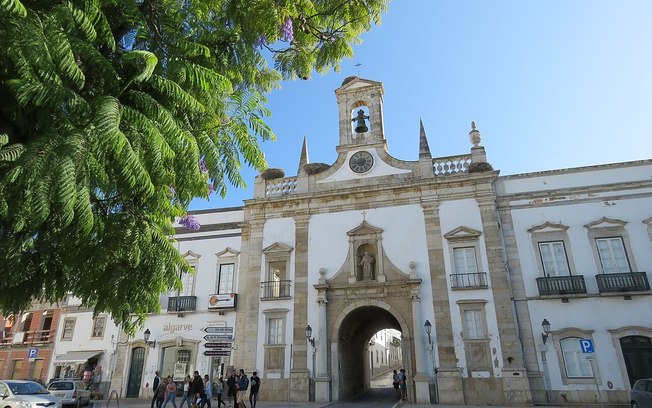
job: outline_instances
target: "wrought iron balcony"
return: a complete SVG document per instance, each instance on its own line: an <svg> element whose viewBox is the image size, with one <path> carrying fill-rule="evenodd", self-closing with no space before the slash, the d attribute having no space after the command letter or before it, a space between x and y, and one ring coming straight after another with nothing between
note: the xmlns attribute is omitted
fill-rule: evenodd
<svg viewBox="0 0 652 408"><path fill-rule="evenodd" d="M575 275L573 276L543 277L537 278L537 284L540 296L548 296L574 294L586 294L586 287L583 275Z"/></svg>
<svg viewBox="0 0 652 408"><path fill-rule="evenodd" d="M290 287L291 289L291 280L281 280L279 281L267 281L261 282L261 299L264 300L284 298L290 298L291 296Z"/></svg>
<svg viewBox="0 0 652 408"><path fill-rule="evenodd" d="M486 272L480 272L476 273L451 274L451 285L452 289L467 289L486 288L488 287L487 280Z"/></svg>
<svg viewBox="0 0 652 408"><path fill-rule="evenodd" d="M179 312L196 311L196 304L197 296L179 296L177 297L169 297L167 311L177 313L175 312Z"/></svg>
<svg viewBox="0 0 652 408"><path fill-rule="evenodd" d="M649 283L645 272L632 272L628 273L613 273L596 275L598 287L600 293L627 292L649 291L650 289Z"/></svg>

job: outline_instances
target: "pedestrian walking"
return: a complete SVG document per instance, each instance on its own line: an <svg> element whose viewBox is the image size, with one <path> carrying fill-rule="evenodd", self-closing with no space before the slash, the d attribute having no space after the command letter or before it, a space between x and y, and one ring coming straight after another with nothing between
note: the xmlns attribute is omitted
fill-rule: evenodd
<svg viewBox="0 0 652 408"><path fill-rule="evenodd" d="M230 374L228 379L227 380L227 389L228 393L227 395L229 399L229 407L233 406L237 405L237 391L236 384L237 382L236 373L234 369ZM233 405L232 404L233 401Z"/></svg>
<svg viewBox="0 0 652 408"><path fill-rule="evenodd" d="M182 399L180 404L180 408L184 408L184 403L187 402L187 404L188 408L192 408L191 405L192 401L192 397L190 394L190 387L191 379L190 375L187 375L184 382L183 386L183 390Z"/></svg>
<svg viewBox="0 0 652 408"><path fill-rule="evenodd" d="M204 406L211 408L212 388L212 383L210 380L209 376L206 374L204 377L204 398L202 401L201 408L204 408Z"/></svg>
<svg viewBox="0 0 652 408"><path fill-rule="evenodd" d="M152 386L153 395L151 403L151 408L154 408L154 406L157 400L158 390L159 385L161 380L159 374L160 376L159 371L155 371L155 375Z"/></svg>
<svg viewBox="0 0 652 408"><path fill-rule="evenodd" d="M399 375L397 372L397 370L393 370L392 383L393 386L395 390L396 396L397 398L401 398L402 396L401 392L399 389Z"/></svg>
<svg viewBox="0 0 652 408"><path fill-rule="evenodd" d="M189 392L192 397L192 408L197 408L200 406L204 392L203 382L201 377L198 371L193 371L193 378L190 384Z"/></svg>
<svg viewBox="0 0 652 408"><path fill-rule="evenodd" d="M159 384L157 388L156 397L156 406L157 408L161 408L163 404L165 396L166 388L167 385L165 380L160 380Z"/></svg>
<svg viewBox="0 0 652 408"><path fill-rule="evenodd" d="M399 385L401 392L401 396L403 400L407 400L408 399L407 392L407 382L406 373L405 369L400 369L399 378Z"/></svg>
<svg viewBox="0 0 652 408"><path fill-rule="evenodd" d="M249 385L249 380L246 375L243 369L240 369L240 374L237 383L237 399L239 408L247 408L245 402L247 399L247 392Z"/></svg>
<svg viewBox="0 0 652 408"><path fill-rule="evenodd" d="M171 376L168 376L166 380L165 395L165 401L162 406L161 408L165 408L167 405L167 403L171 401L174 408L177 408L176 403L176 385L173 380Z"/></svg>
<svg viewBox="0 0 652 408"><path fill-rule="evenodd" d="M257 400L257 396L259 391L260 385L260 379L257 375L257 371L254 371L250 379L250 391L249 389L250 394L249 399L251 407L251 408L255 408L256 406Z"/></svg>
<svg viewBox="0 0 652 408"><path fill-rule="evenodd" d="M222 405L226 406L227 404L222 400L222 396L224 391L225 384L222 377L219 377L218 381L216 385L216 392L217 396L218 408L221 408L221 404Z"/></svg>

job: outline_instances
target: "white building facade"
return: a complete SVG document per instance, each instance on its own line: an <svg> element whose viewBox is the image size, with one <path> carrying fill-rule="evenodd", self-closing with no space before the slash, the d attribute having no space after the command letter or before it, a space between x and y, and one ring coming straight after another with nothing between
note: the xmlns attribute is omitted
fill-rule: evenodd
<svg viewBox="0 0 652 408"><path fill-rule="evenodd" d="M478 129L472 123L470 151L456 156L432 157L424 128L413 138L420 160L407 162L390 156L383 129L383 87L380 83L351 76L336 91L339 120L338 158L333 164L309 163L307 143L303 145L296 176L283 177L270 170L256 178L254 195L243 207L193 212L202 226L198 232L177 227L178 248L197 272L192 276L181 276L184 290L161 297L161 314L148 317L144 330L133 338L118 338L111 385L122 397L150 396L154 370L178 379L195 370L217 377L232 367L257 372L262 379L261 400L337 402L368 389L375 352L371 340L380 329L400 331L400 341L383 346L388 367L398 355L408 377L410 402L452 404L505 404L611 402L627 403L627 394L634 379L652 375L652 318L648 271L652 265L652 161L646 161L500 177L487 160ZM592 340L596 350L592 362L584 359L579 340ZM541 321L550 322L544 345ZM207 330L221 334L215 341Z"/></svg>

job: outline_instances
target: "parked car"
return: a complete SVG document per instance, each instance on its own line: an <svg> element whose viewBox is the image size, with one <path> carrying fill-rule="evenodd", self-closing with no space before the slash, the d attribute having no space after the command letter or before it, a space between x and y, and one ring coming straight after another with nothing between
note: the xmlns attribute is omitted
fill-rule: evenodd
<svg viewBox="0 0 652 408"><path fill-rule="evenodd" d="M87 384L80 380L68 379L53 380L48 386L48 390L55 396L61 399L62 405L74 405L78 407L89 404L91 399L91 391Z"/></svg>
<svg viewBox="0 0 652 408"><path fill-rule="evenodd" d="M631 404L632 408L652 408L652 379L638 379L632 388L630 395L631 395Z"/></svg>
<svg viewBox="0 0 652 408"><path fill-rule="evenodd" d="M58 397L53 395L44 387L37 382L26 380L0 380L0 402L2 407L17 408L61 408L62 404Z"/></svg>

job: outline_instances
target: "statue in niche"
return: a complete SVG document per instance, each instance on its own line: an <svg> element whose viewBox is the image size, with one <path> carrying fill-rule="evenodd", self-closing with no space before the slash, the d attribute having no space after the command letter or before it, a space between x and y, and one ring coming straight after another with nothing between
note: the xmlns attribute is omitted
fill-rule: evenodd
<svg viewBox="0 0 652 408"><path fill-rule="evenodd" d="M366 251L365 251L363 256L358 264L362 267L362 280L374 280L374 266L375 258Z"/></svg>

